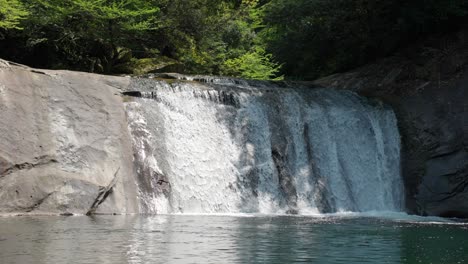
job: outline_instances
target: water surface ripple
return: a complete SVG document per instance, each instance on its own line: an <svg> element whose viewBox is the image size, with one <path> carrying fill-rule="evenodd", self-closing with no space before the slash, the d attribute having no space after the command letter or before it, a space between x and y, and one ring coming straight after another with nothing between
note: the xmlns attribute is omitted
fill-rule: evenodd
<svg viewBox="0 0 468 264"><path fill-rule="evenodd" d="M451 264L468 263L468 225L451 221L442 222L419 218L415 220L407 219L403 220L356 216L303 217L279 216L253 216L162 215L158 216L38 217L12 217L0 218L0 262L4 264L15 263L269 263L443 263Z"/></svg>

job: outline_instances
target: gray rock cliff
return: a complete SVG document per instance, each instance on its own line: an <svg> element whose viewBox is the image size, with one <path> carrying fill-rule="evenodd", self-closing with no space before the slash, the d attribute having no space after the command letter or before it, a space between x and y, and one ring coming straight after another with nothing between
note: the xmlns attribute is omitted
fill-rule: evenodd
<svg viewBox="0 0 468 264"><path fill-rule="evenodd" d="M129 78L103 76L76 72L36 70L0 60L0 214L84 214L91 213L122 214L138 212L137 198L132 159L132 149L127 128L126 118L119 89L129 85Z"/></svg>
<svg viewBox="0 0 468 264"><path fill-rule="evenodd" d="M468 31L442 38L429 40L398 55L347 73L338 74L317 80L314 84L321 86L352 90L366 96L378 98L392 105L396 112L402 139L402 172L407 190L406 198L408 210L412 213L453 217L468 217Z"/></svg>

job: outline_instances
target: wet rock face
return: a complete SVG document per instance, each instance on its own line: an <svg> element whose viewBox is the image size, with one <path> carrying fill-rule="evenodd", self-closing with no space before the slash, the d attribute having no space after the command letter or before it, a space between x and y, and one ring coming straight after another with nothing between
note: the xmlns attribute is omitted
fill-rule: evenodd
<svg viewBox="0 0 468 264"><path fill-rule="evenodd" d="M133 136L135 166L139 175L140 197L147 204L144 208L148 213L286 213L290 214L327 213L346 211L402 211L403 186L400 175L400 138L394 113L391 108L374 100L369 100L348 91L339 91L328 89L309 89L305 87L271 87L269 83L259 82L257 86L245 85L227 78L204 83L182 82L167 83L159 80L137 79L131 88L138 92L126 94L144 98L134 98L126 103L129 128Z"/></svg>
<svg viewBox="0 0 468 264"><path fill-rule="evenodd" d="M138 213L130 138L128 134L124 110L118 88L128 85L128 79L62 71L43 71L15 65L0 60L0 213L19 214L85 214L91 211L95 213Z"/></svg>
<svg viewBox="0 0 468 264"><path fill-rule="evenodd" d="M378 98L392 105L396 113L402 141L402 173L406 187L406 201L409 212L424 215L431 215L455 217L468 217L468 53L460 35L458 39L452 40L454 48L450 51L433 49L430 57L417 51L411 56L389 58L378 63L361 68L351 72L332 76L316 81L316 85L352 90L366 96ZM447 62L455 53L458 57L457 68Z"/></svg>
<svg viewBox="0 0 468 264"><path fill-rule="evenodd" d="M430 215L468 217L468 81L468 77L462 78L446 89L440 91L438 87L429 87L421 92L419 96L402 100L401 110L404 117L401 123L402 131L409 136L406 139L406 153L403 162L406 177L415 177L409 183L419 183L412 189L414 196L416 209L418 213Z"/></svg>

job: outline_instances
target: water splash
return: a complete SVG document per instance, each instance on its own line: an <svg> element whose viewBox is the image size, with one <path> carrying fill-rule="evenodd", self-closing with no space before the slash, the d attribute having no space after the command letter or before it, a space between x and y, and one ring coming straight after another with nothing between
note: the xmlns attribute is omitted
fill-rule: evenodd
<svg viewBox="0 0 468 264"><path fill-rule="evenodd" d="M140 97L126 104L129 126L134 139L135 161L139 176L140 195L143 211L150 213L281 213L315 214L319 213L381 211L401 211L403 204L403 186L400 174L400 139L394 113L389 107L361 97L351 92L326 89L282 88L266 83L255 85L233 81L216 82L216 78L204 83L190 82L176 82L169 84L163 81L142 79L134 81L134 87Z"/></svg>

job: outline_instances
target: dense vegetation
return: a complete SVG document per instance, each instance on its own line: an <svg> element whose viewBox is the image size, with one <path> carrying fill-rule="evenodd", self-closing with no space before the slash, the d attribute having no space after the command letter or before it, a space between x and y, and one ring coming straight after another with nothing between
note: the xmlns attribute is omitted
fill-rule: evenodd
<svg viewBox="0 0 468 264"><path fill-rule="evenodd" d="M462 25L468 14L468 5L465 0L274 0L0 0L0 57L37 67L71 69L102 73L141 73L158 70L235 76L258 79L292 78L297 79L311 79L324 75L349 69L387 55L427 34L453 30Z"/></svg>
<svg viewBox="0 0 468 264"><path fill-rule="evenodd" d="M312 79L319 76L346 70L390 54L396 50L428 34L456 30L466 17L468 10L468 1L464 0L288 0L272 0L268 5L264 23L268 28L265 39L268 44L269 51L273 53L276 59L284 63L283 70L287 76L303 79Z"/></svg>

